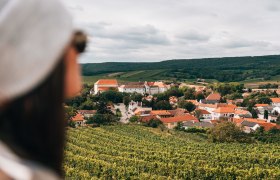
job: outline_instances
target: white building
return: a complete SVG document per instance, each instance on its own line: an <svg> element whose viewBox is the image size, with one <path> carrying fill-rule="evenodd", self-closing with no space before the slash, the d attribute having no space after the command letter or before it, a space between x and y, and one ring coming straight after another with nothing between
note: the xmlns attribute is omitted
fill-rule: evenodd
<svg viewBox="0 0 280 180"><path fill-rule="evenodd" d="M225 107L221 107L217 108L217 109L213 111L213 117L215 120L219 120L221 118L230 118L234 117L235 110L233 109L235 108Z"/></svg>
<svg viewBox="0 0 280 180"><path fill-rule="evenodd" d="M146 93L146 89L144 85L122 85L117 89L121 92L132 93L138 93L144 95Z"/></svg>
<svg viewBox="0 0 280 180"><path fill-rule="evenodd" d="M116 79L101 79L97 81L94 85L94 92L92 93L96 94L100 92L103 93L101 92L107 91L111 89L118 89L118 83Z"/></svg>
<svg viewBox="0 0 280 180"><path fill-rule="evenodd" d="M271 98L272 102L271 105L274 106L280 107L280 98Z"/></svg>

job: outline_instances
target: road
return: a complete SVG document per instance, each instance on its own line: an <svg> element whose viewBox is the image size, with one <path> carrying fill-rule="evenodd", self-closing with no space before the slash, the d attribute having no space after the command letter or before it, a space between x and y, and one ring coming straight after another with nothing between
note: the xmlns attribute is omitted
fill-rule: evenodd
<svg viewBox="0 0 280 180"><path fill-rule="evenodd" d="M117 106L115 103L114 107L115 105L115 109L120 109L122 116L120 120L120 122L124 123L128 123L129 122L129 118L132 116L130 112L129 114L128 110L127 112L125 106L123 103L119 103Z"/></svg>

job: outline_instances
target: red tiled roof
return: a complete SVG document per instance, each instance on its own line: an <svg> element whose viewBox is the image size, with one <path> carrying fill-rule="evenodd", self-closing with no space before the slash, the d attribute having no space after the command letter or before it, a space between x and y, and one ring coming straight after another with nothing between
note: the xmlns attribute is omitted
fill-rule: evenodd
<svg viewBox="0 0 280 180"><path fill-rule="evenodd" d="M173 116L181 116L186 114L187 113L189 112L185 109L179 108L178 108L174 110L168 110L171 114Z"/></svg>
<svg viewBox="0 0 280 180"><path fill-rule="evenodd" d="M243 110L237 109L237 111L236 109L234 113L240 115L249 114L249 111L245 110Z"/></svg>
<svg viewBox="0 0 280 180"><path fill-rule="evenodd" d="M235 112L234 108L226 107L220 107L216 109L212 112L221 113L234 113Z"/></svg>
<svg viewBox="0 0 280 180"><path fill-rule="evenodd" d="M270 106L268 104L255 104L255 107L263 107Z"/></svg>
<svg viewBox="0 0 280 180"><path fill-rule="evenodd" d="M146 116L140 117L140 121L143 122L148 122L153 119L157 119L156 115L148 115L150 116Z"/></svg>
<svg viewBox="0 0 280 180"><path fill-rule="evenodd" d="M180 122L189 121L199 122L197 118L189 114L187 114L182 116L178 116L167 118L161 118L160 120L164 123Z"/></svg>
<svg viewBox="0 0 280 180"><path fill-rule="evenodd" d="M98 80L95 84L100 85L118 85L118 83L116 79L102 79Z"/></svg>
<svg viewBox="0 0 280 180"><path fill-rule="evenodd" d="M280 98L269 98L271 99L273 103L280 103Z"/></svg>
<svg viewBox="0 0 280 180"><path fill-rule="evenodd" d="M212 114L206 110L202 109L196 109L202 113L200 114Z"/></svg>
<svg viewBox="0 0 280 180"><path fill-rule="evenodd" d="M95 114L96 112L96 110L78 110L78 113L83 114Z"/></svg>
<svg viewBox="0 0 280 180"><path fill-rule="evenodd" d="M158 115L171 115L171 113L169 111L165 110L155 110L151 111L151 114Z"/></svg>
<svg viewBox="0 0 280 180"><path fill-rule="evenodd" d="M267 131L273 128L275 128L280 129L280 127L273 123L263 122L265 123L257 123L261 126L264 127L264 130Z"/></svg>
<svg viewBox="0 0 280 180"><path fill-rule="evenodd" d="M83 121L84 119L83 115L79 113L77 114L76 115L76 116L72 118L72 121Z"/></svg>
<svg viewBox="0 0 280 180"><path fill-rule="evenodd" d="M209 95L206 99L207 100L220 100L221 99L221 95L218 93L213 93Z"/></svg>

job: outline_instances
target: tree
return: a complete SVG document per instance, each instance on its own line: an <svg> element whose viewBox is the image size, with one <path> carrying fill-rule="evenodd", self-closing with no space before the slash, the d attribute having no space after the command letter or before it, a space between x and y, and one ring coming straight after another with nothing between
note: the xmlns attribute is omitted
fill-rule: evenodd
<svg viewBox="0 0 280 180"><path fill-rule="evenodd" d="M79 108L83 110L91 110L96 108L95 105L96 104L92 102L90 98L87 98L87 100L81 104Z"/></svg>
<svg viewBox="0 0 280 180"><path fill-rule="evenodd" d="M183 94L182 90L177 87L173 87L171 88L164 93L168 96L168 97L173 96L179 97L184 95Z"/></svg>
<svg viewBox="0 0 280 180"><path fill-rule="evenodd" d="M76 117L77 112L78 113L76 109L70 106L66 106L65 109L65 117L67 121L71 121L71 120L75 115Z"/></svg>
<svg viewBox="0 0 280 180"><path fill-rule="evenodd" d="M195 89L193 88L187 88L184 93L184 98L190 100L191 98L191 100L196 98L195 95Z"/></svg>
<svg viewBox="0 0 280 180"><path fill-rule="evenodd" d="M108 110L107 103L103 101L99 101L97 104L97 114L112 114L111 110L109 108Z"/></svg>
<svg viewBox="0 0 280 180"><path fill-rule="evenodd" d="M95 114L93 118L92 117L92 122L98 124L104 124L102 125L110 124L114 122L117 122L118 120L119 119L115 116L111 114Z"/></svg>
<svg viewBox="0 0 280 180"><path fill-rule="evenodd" d="M123 94L120 92L119 92L112 90L108 90L110 91L106 91L102 93L99 95L102 100L107 102L110 101L114 103L122 103L123 101Z"/></svg>
<svg viewBox="0 0 280 180"><path fill-rule="evenodd" d="M252 118L258 118L258 114L256 110L253 108L252 108L250 112L252 114Z"/></svg>
<svg viewBox="0 0 280 180"><path fill-rule="evenodd" d="M156 128L160 125L163 124L162 121L161 121L158 119L152 119L146 123L145 126L152 127L152 128Z"/></svg>
<svg viewBox="0 0 280 180"><path fill-rule="evenodd" d="M249 142L250 140L242 130L233 123L231 122L221 122L211 129L210 128L209 134L209 138L214 142Z"/></svg>
<svg viewBox="0 0 280 180"><path fill-rule="evenodd" d="M171 110L172 108L171 103L170 105L169 101L161 100L163 101L160 101L155 104L153 109L158 110Z"/></svg>
<svg viewBox="0 0 280 180"><path fill-rule="evenodd" d="M268 97L260 97L261 98L257 99L257 102L263 104L269 104L273 101Z"/></svg>
<svg viewBox="0 0 280 180"><path fill-rule="evenodd" d="M133 122L131 123L138 122L139 121L139 117L134 115L135 116L130 117L129 122Z"/></svg>
<svg viewBox="0 0 280 180"><path fill-rule="evenodd" d="M139 93L135 93L131 94L131 100L132 100L136 102L142 102L143 95Z"/></svg>
<svg viewBox="0 0 280 180"><path fill-rule="evenodd" d="M123 101L124 104L126 108L127 110L130 102L130 97L128 96L124 96Z"/></svg>
<svg viewBox="0 0 280 180"><path fill-rule="evenodd" d="M266 111L265 109L264 114L264 119L268 119L269 114L267 109Z"/></svg>
<svg viewBox="0 0 280 180"><path fill-rule="evenodd" d="M205 99L205 95L204 97L203 93L198 93L195 98L198 102L199 101L202 99Z"/></svg>
<svg viewBox="0 0 280 180"><path fill-rule="evenodd" d="M194 111L196 107L193 103L189 101L182 100L178 102L178 107L188 110L190 112Z"/></svg>

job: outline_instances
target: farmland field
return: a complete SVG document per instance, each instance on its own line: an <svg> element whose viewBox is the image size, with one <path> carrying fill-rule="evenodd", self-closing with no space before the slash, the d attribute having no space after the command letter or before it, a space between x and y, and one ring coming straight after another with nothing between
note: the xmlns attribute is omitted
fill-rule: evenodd
<svg viewBox="0 0 280 180"><path fill-rule="evenodd" d="M66 179L280 179L280 144L241 144L235 143L231 144L225 143L221 144L209 143L204 135L189 134L178 132L162 132L158 129L147 128L142 126L132 125L116 125L114 126L104 126L97 128L84 128L68 129L68 135L67 146L65 150L66 157L64 166L66 173Z"/></svg>

